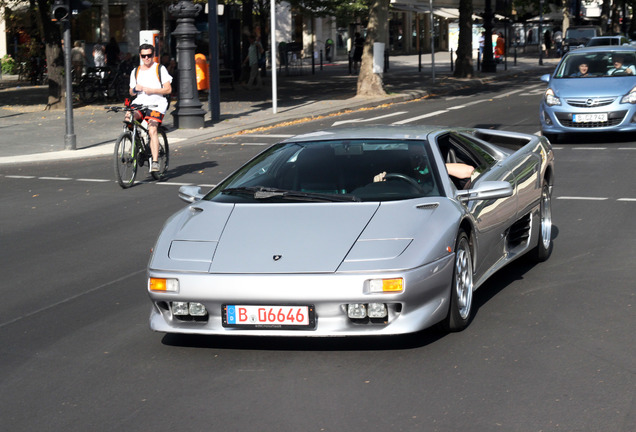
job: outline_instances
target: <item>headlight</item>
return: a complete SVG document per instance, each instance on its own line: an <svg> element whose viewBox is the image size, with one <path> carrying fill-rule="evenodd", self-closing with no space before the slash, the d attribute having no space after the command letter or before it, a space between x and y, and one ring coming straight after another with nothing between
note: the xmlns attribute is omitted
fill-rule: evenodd
<svg viewBox="0 0 636 432"><path fill-rule="evenodd" d="M555 96L554 91L550 88L546 90L544 98L547 105L550 106L561 105L561 103L559 98Z"/></svg>
<svg viewBox="0 0 636 432"><path fill-rule="evenodd" d="M621 99L621 103L626 103L635 104L636 102L636 87L634 87L630 92Z"/></svg>

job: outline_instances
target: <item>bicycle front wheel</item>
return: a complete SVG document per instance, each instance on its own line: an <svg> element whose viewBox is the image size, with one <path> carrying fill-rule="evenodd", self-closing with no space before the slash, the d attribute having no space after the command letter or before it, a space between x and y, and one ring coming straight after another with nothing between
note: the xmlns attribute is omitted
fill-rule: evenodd
<svg viewBox="0 0 636 432"><path fill-rule="evenodd" d="M157 172L152 172L152 175L155 180L160 180L165 177L168 169L169 161L169 147L167 137L165 132L162 128L158 128L159 152L158 161L161 169Z"/></svg>
<svg viewBox="0 0 636 432"><path fill-rule="evenodd" d="M122 133L115 144L114 157L114 166L115 176L119 184L123 188L128 188L133 185L137 171L137 159L136 155L137 151L134 146L134 142L132 132L128 131Z"/></svg>

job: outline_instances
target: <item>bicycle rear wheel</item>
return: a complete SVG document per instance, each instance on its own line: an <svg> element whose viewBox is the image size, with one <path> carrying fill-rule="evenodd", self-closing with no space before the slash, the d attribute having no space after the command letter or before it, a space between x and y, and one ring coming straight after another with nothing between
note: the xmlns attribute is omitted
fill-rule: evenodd
<svg viewBox="0 0 636 432"><path fill-rule="evenodd" d="M115 145L114 156L114 166L115 176L119 184L123 188L128 188L133 185L137 171L137 150L135 150L132 132L126 131L120 135Z"/></svg>
<svg viewBox="0 0 636 432"><path fill-rule="evenodd" d="M169 161L169 147L167 137L165 132L162 127L158 128L159 150L159 154L158 161L161 169L157 172L151 172L152 175L155 180L161 180L165 175L168 169Z"/></svg>
<svg viewBox="0 0 636 432"><path fill-rule="evenodd" d="M96 84L92 80L88 79L85 79L80 82L78 91L80 98L83 103L88 104L95 102L98 96L98 88Z"/></svg>

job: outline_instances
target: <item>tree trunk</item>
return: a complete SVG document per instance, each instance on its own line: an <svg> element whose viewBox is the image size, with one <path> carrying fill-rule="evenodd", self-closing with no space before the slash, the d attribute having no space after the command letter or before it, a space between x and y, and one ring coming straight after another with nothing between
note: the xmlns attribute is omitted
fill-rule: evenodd
<svg viewBox="0 0 636 432"><path fill-rule="evenodd" d="M457 58L455 66L454 76L460 78L469 78L474 75L472 55L472 15L473 11L472 4L472 0L460 0L459 7L459 32L457 54Z"/></svg>
<svg viewBox="0 0 636 432"><path fill-rule="evenodd" d="M381 75L373 72L373 46L374 42L384 42L386 48L387 36L388 11L390 0L373 0L370 10L369 19L361 63L357 86L357 96L386 96Z"/></svg>
<svg viewBox="0 0 636 432"><path fill-rule="evenodd" d="M45 0L37 0L39 13L37 15L38 25L44 38L48 80L49 84L47 104L47 109L56 109L65 107L64 92L64 56L61 47L61 43L62 35L60 29L60 25L51 21L51 11L50 4ZM67 47L69 50L73 47Z"/></svg>

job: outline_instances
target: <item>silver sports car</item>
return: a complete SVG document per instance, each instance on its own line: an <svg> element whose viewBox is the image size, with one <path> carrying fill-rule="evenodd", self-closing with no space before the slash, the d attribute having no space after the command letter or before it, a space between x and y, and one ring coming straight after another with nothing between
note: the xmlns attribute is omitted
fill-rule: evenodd
<svg viewBox="0 0 636 432"><path fill-rule="evenodd" d="M503 131L459 128L375 126L362 128L334 129L294 137L268 148L204 195L197 186L183 186L179 196L190 204L168 219L157 241L148 268L148 291L152 302L150 327L159 332L225 335L310 336L385 335L415 332L441 322L449 332L463 330L471 320L473 292L496 271L525 253L540 261L548 259L552 249L551 195L554 178L554 156L549 142L543 137ZM450 177L452 167L468 165L472 175L463 179Z"/></svg>

